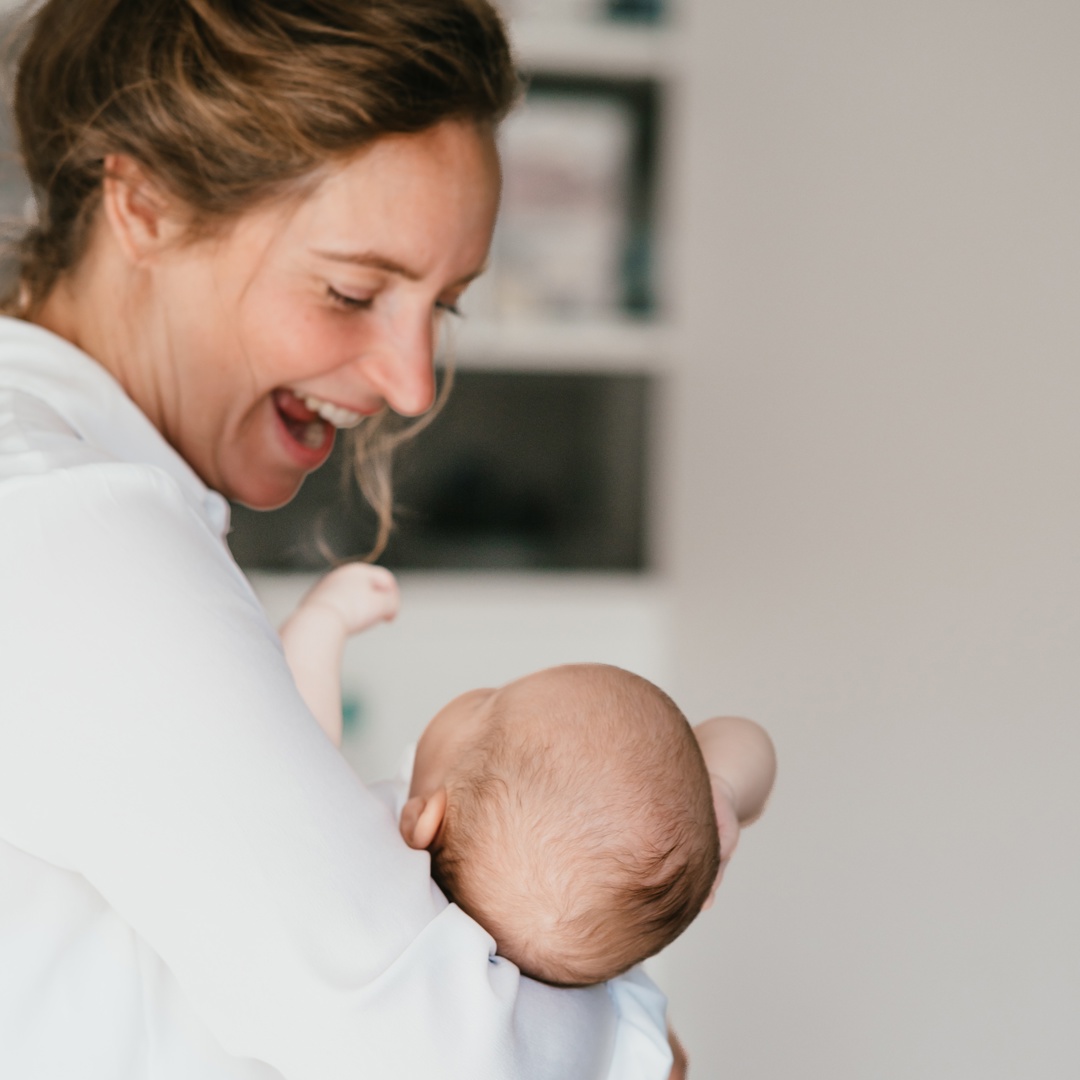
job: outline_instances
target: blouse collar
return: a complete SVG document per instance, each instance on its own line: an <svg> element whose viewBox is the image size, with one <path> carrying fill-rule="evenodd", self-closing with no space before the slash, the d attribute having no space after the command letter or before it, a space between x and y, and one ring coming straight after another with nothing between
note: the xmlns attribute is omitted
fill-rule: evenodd
<svg viewBox="0 0 1080 1080"><path fill-rule="evenodd" d="M67 340L39 326L18 319L0 316L0 371L3 385L45 400L82 439L116 460L156 466L175 479L190 504L220 538L224 538L229 529L230 509L225 497L208 488L127 394L119 382L98 362Z"/></svg>

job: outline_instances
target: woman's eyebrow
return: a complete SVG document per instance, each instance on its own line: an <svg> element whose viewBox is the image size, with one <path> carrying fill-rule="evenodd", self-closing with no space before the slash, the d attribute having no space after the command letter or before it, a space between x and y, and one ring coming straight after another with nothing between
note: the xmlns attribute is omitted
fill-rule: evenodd
<svg viewBox="0 0 1080 1080"><path fill-rule="evenodd" d="M317 250L314 254L331 261L354 264L399 275L411 281L418 281L423 276L416 271L392 259L374 252L362 252L354 253Z"/></svg>
<svg viewBox="0 0 1080 1080"><path fill-rule="evenodd" d="M330 261L352 264L399 275L410 281L418 281L422 279L422 274L386 256L373 252L344 252L316 250L315 254ZM487 267L486 263L482 267L465 275L453 284L458 285L466 285L483 274Z"/></svg>

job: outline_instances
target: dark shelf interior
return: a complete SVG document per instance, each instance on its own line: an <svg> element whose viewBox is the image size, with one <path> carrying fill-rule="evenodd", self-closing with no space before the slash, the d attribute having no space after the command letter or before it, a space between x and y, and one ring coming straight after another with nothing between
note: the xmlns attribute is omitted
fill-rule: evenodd
<svg viewBox="0 0 1080 1080"><path fill-rule="evenodd" d="M640 571L647 563L645 519L647 440L651 380L643 375L466 371L458 373L450 399L432 425L400 449L395 467L396 527L381 563L395 569L431 569ZM332 558L355 558L369 551L376 531L374 515L351 480L349 441L342 437L329 463L307 479L298 497L281 510L263 513L235 506L230 544L239 563L249 569L326 570Z"/></svg>

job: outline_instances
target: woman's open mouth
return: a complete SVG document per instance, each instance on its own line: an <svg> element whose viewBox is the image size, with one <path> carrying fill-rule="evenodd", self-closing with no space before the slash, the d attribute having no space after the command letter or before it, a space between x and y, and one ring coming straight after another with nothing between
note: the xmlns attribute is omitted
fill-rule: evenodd
<svg viewBox="0 0 1080 1080"><path fill-rule="evenodd" d="M336 427L330 420L323 417L291 391L281 388L273 392L273 401L277 415L292 450L306 468L315 468L328 457L333 447Z"/></svg>
<svg viewBox="0 0 1080 1080"><path fill-rule="evenodd" d="M361 412L327 401L305 392L282 387L273 392L272 399L287 445L307 470L319 467L332 450L336 429L352 429L379 408L375 407Z"/></svg>

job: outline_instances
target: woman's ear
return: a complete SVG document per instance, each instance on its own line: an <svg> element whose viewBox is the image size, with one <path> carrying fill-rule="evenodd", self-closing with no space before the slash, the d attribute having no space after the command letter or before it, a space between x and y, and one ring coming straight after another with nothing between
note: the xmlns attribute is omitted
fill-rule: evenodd
<svg viewBox="0 0 1080 1080"><path fill-rule="evenodd" d="M135 159L123 154L108 154L104 160L103 203L105 214L118 243L130 261L139 262L170 244L179 236L180 228L174 202L146 170Z"/></svg>
<svg viewBox="0 0 1080 1080"><path fill-rule="evenodd" d="M447 792L445 787L441 787L428 797L414 796L407 801L402 811L399 828L402 836L409 847L418 850L427 850L437 836L445 817L447 805Z"/></svg>

